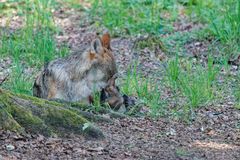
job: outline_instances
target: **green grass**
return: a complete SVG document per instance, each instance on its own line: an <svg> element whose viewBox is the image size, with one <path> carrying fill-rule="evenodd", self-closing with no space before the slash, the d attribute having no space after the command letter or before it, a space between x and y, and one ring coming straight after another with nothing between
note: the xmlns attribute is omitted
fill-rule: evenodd
<svg viewBox="0 0 240 160"><path fill-rule="evenodd" d="M235 3L231 4L225 4L228 6L225 6L224 10L221 10L222 16L217 17L214 15L221 13L218 11L213 11L213 13L211 13L211 17L210 21L212 22L212 29L214 33L221 41L226 42L231 42L233 41L237 43L240 41L240 29L239 31L240 23L240 3L239 1L235 1Z"/></svg>
<svg viewBox="0 0 240 160"><path fill-rule="evenodd" d="M153 116L157 116L164 115L165 109L163 105L163 101L161 99L161 93L160 95L158 84L149 79L144 77L141 73L137 71L137 65L136 63L132 63L135 65L131 65L129 68L125 77L123 77L123 82L120 87L121 92L124 94L131 96L135 96L139 98L139 102L141 102L148 106L150 110L150 115Z"/></svg>
<svg viewBox="0 0 240 160"><path fill-rule="evenodd" d="M229 50L223 51L223 55L231 56L239 54L240 46L239 48L240 26L240 2L237 0L225 0L221 1L217 0L180 0L176 1L172 0L168 1L164 0L125 0L121 1L101 0L103 1L95 0L90 1L92 5L88 12L96 27L105 27L112 31L113 34L118 36L124 34L150 34L159 35L167 33L172 33L172 25L174 21L178 20L179 14L179 8L184 7L184 11L191 21L206 24L205 30L199 31L198 36L205 38L211 35L217 40L220 40ZM183 43L188 41L192 35L191 33L183 37L180 34L180 40L176 43ZM167 40L163 39L167 44L173 45L171 39L167 38ZM198 33L197 29L196 33Z"/></svg>
<svg viewBox="0 0 240 160"><path fill-rule="evenodd" d="M219 72L217 67L213 65L213 57L212 59L209 55L207 67L205 67L199 64L200 65L193 65L192 61L183 62L184 65L182 67L180 64L178 56L173 60L170 60L168 64L166 74L167 72L167 82L171 87L173 91L173 93L178 94L176 93L180 93L175 90L181 91L179 92L187 99L187 103L186 105L192 108L200 107L201 106L205 105L214 98L214 93L215 85L214 85L218 72Z"/></svg>
<svg viewBox="0 0 240 160"><path fill-rule="evenodd" d="M1 35L2 35L1 39L2 45L0 49L1 55L6 55L10 56L17 61L21 60L27 62L31 66L35 65L40 67L42 64L60 56L64 56L67 52L64 48L57 51L56 43L54 37L55 31L53 30L57 28L55 28L52 15L51 10L54 6L51 0L32 1L28 0L22 8L21 12L24 14L21 18L25 19L25 24L23 28L20 28L13 33L9 33L9 31L2 31Z"/></svg>
<svg viewBox="0 0 240 160"><path fill-rule="evenodd" d="M137 96L141 98L144 98L150 96L151 88L149 80L145 78L139 73L137 71L137 65L135 62L134 65L130 66L127 72L127 74L125 78L124 79L124 83L121 89L123 93L129 95L133 95Z"/></svg>
<svg viewBox="0 0 240 160"><path fill-rule="evenodd" d="M4 88L12 91L16 93L21 93L31 95L32 93L32 87L33 77L24 72L24 67L18 62L14 62L15 66L12 69L12 71L8 79L7 83L4 83L3 86Z"/></svg>
<svg viewBox="0 0 240 160"><path fill-rule="evenodd" d="M76 9L84 9L82 5L79 0L63 0L63 2L61 3L65 4L69 7Z"/></svg>
<svg viewBox="0 0 240 160"><path fill-rule="evenodd" d="M166 75L167 79L167 83L168 81L169 83L172 88L172 89L176 89L178 80L180 73L180 69L179 58L177 55L174 60L170 60L168 63L168 65L166 71L167 77Z"/></svg>
<svg viewBox="0 0 240 160"><path fill-rule="evenodd" d="M238 0L225 0L221 1L217 0L205 0L207 1L196 0L197 3L189 3L188 6L188 10L190 11L190 15L192 16L199 21L206 24L208 29L215 38L220 41L226 46L228 46L228 48L235 48L230 51L228 51L224 54L237 55L240 49L240 48L238 44L240 43L240 10L240 1Z"/></svg>
<svg viewBox="0 0 240 160"><path fill-rule="evenodd" d="M100 94L102 93L98 92L94 92L96 93L93 95L93 106L96 111L100 111L99 110L101 107L101 95Z"/></svg>
<svg viewBox="0 0 240 160"><path fill-rule="evenodd" d="M225 45L227 45L229 49L230 50L224 54L227 55L232 56L239 55L240 47L239 45L240 41L240 1L234 0L224 3L224 8L218 9L219 10L215 10L211 13L210 20L211 24L210 29L216 37L218 39ZM215 16L218 15L217 17Z"/></svg>
<svg viewBox="0 0 240 160"><path fill-rule="evenodd" d="M171 31L172 28L170 23L167 23L177 18L177 11L176 6L174 1L158 0L139 0L141 1L135 0L125 0L119 1L105 0L101 1L97 0L92 1L92 7L89 11L90 16L95 20L97 26L102 25L106 27L111 30L114 34L119 35L123 33L126 34L147 33L145 32L156 34L162 34ZM164 19L161 14L167 10L171 10L171 14L168 19Z"/></svg>
<svg viewBox="0 0 240 160"><path fill-rule="evenodd" d="M57 57L56 46L56 44L53 38L52 33L48 29L35 31L34 32L33 28L27 28L25 29L21 29L19 32L9 36L5 35L2 38L2 47L0 51L2 55L10 55L13 59L18 60L22 60L26 62L31 66L35 65L40 66L45 62L49 61L56 57Z"/></svg>
<svg viewBox="0 0 240 160"><path fill-rule="evenodd" d="M10 80L6 82L5 87L18 93L24 93L31 94L31 86L33 82L33 78L29 75L24 75L25 70L23 69L26 67L35 68L35 69L39 68L49 61L58 57L62 57L68 54L68 50L65 46L58 48L54 37L57 33L57 29L54 23L52 11L56 4L55 0L25 0L22 4L21 2L16 10L21 19L23 19L24 25L17 28L12 32L8 25L3 29L0 30L0 57L8 56L14 61L13 66L15 66L13 69ZM11 17L15 15L14 14L8 14L9 22L11 21ZM8 10L8 8L5 9Z"/></svg>
<svg viewBox="0 0 240 160"><path fill-rule="evenodd" d="M201 67L197 67L194 71L191 67L187 72L182 74L179 79L181 90L182 91L184 96L187 97L188 103L189 103L191 107L197 107L206 105L213 97L213 88L212 86L214 80L216 80L211 78L215 76L209 72L212 72Z"/></svg>
<svg viewBox="0 0 240 160"><path fill-rule="evenodd" d="M186 102L182 105L183 104L179 104L178 108L181 110L177 111L171 110L174 112L182 117L186 117L190 112L192 115L193 109L199 107L204 106L210 103L215 98L214 95L217 89L215 83L218 72L219 74L219 69L213 63L213 58L209 55L207 66L202 66L201 64L195 65L190 61L180 62L183 60L177 56L168 62L166 73L166 81L161 83L150 80L142 76L141 72L138 72L136 63L128 69L127 75L123 79L124 82L121 86L121 90L124 94L136 96L148 106L150 110L149 114L153 116L166 115L167 110L165 101L161 99L161 95L159 85L166 86L164 87L170 86L173 93L176 98L177 96L179 100L183 100Z"/></svg>
<svg viewBox="0 0 240 160"><path fill-rule="evenodd" d="M25 2L25 0L8 0L4 2L1 2L0 5L0 17L8 16L10 14L17 10L21 9L21 4Z"/></svg>

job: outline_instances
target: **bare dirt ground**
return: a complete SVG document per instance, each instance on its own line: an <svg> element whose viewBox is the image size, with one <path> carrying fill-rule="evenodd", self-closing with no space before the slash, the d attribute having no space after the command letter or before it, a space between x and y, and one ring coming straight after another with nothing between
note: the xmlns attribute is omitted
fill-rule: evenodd
<svg viewBox="0 0 240 160"><path fill-rule="evenodd" d="M21 135L11 132L0 130L0 160L17 159L99 159L171 159L195 159L193 160L206 159L229 160L240 159L240 111L234 108L231 96L224 98L223 102L213 105L204 107L196 111L195 119L190 125L183 122L167 118L161 118L155 119L144 117L131 117L123 119L115 119L113 124L105 123L96 124L104 131L106 138L100 141L88 140L79 135L69 135L64 138L47 138L40 135ZM63 10L55 13L55 19L57 24L63 29L63 33L57 37L58 44L67 43L72 52L81 52L91 41L96 35L97 30L89 24L79 25L82 17L67 10ZM119 72L123 74L126 72L126 68L132 61L132 59L138 60L145 74L151 76L158 78L162 74L153 75L156 73L161 73L162 69L161 67L163 63L157 59L155 54L147 50L141 51L138 55L132 52L133 38L120 38L113 38L112 44L119 68ZM207 44L194 42L193 44L186 45L186 49L192 53L197 44L198 52L204 52ZM183 32L200 25L195 26L192 24L182 26L181 22L180 24L176 24L176 30ZM9 59L1 60L2 71L7 69L11 62Z"/></svg>
<svg viewBox="0 0 240 160"><path fill-rule="evenodd" d="M100 141L88 140L78 135L70 135L65 138L46 138L40 135L29 135L25 136L5 131L0 131L1 136L0 141L0 154L3 159L207 159L230 160L239 159L240 155L240 133L236 126L239 122L240 117L240 113L229 104L214 107L210 110L206 109L202 109L198 111L196 120L191 124L186 124L165 118L162 118L155 120L147 118L135 118L131 117L124 119L116 119L113 124L101 123L96 124L105 132L106 139ZM10 149L12 144L15 149Z"/></svg>

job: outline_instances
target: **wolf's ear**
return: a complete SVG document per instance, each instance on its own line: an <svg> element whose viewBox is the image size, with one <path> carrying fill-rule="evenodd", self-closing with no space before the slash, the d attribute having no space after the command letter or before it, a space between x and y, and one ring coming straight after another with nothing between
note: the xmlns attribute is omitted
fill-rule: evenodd
<svg viewBox="0 0 240 160"><path fill-rule="evenodd" d="M102 53L103 49L103 46L100 39L98 38L94 40L93 40L91 44L91 51L94 53L98 54Z"/></svg>
<svg viewBox="0 0 240 160"><path fill-rule="evenodd" d="M109 49L111 49L110 43L111 39L110 34L106 31L102 36L101 40L102 40L103 47Z"/></svg>

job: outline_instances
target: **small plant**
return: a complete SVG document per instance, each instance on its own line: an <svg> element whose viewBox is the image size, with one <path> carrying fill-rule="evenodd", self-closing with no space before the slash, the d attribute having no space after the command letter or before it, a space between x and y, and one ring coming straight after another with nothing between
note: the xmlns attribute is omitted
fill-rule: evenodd
<svg viewBox="0 0 240 160"><path fill-rule="evenodd" d="M141 98L145 98L149 96L150 95L149 91L150 92L149 88L150 88L149 80L145 78L139 73L137 71L137 65L138 64L134 63L132 70L131 67L128 69L126 78L123 80L125 81L123 86L122 87L122 92L128 95L133 95L137 96Z"/></svg>
<svg viewBox="0 0 240 160"><path fill-rule="evenodd" d="M179 78L180 72L179 59L177 54L174 60L170 60L169 62L166 70L168 82L170 82L170 86L173 86L174 90L177 86L178 78Z"/></svg>
<svg viewBox="0 0 240 160"><path fill-rule="evenodd" d="M129 95L133 95L138 97L140 101L142 101L145 105L149 107L150 111L150 115L155 116L163 115L165 111L164 112L164 108L163 103L162 103L158 86L155 81L154 84L151 80L144 78L141 74L137 72L137 65L138 64L134 63L133 68L129 67L126 77L123 80L124 82L122 86L121 85L121 90L124 94Z"/></svg>
<svg viewBox="0 0 240 160"><path fill-rule="evenodd" d="M177 106L172 110L172 114L178 117L181 117L187 120L193 116L194 112L193 108L199 107L206 104L211 101L214 97L215 82L218 72L218 68L213 65L213 58L209 55L207 66L205 67L201 65L194 65L190 62L184 63L184 67L181 66L177 55L174 60L169 61L168 66L166 71L167 73L167 81L173 91L174 97L178 97L178 101L180 99L186 101L185 104L180 104L183 106Z"/></svg>
<svg viewBox="0 0 240 160"><path fill-rule="evenodd" d="M96 111L100 111L99 110L101 106L101 101L100 96L101 98L100 92L95 92L93 95L93 107L94 107Z"/></svg>
<svg viewBox="0 0 240 160"><path fill-rule="evenodd" d="M208 65L206 70L203 66L197 66L195 70L193 69L191 65L187 65L189 66L186 72L185 72L180 76L179 80L183 94L186 96L189 102L192 107L197 107L201 105L202 104L206 103L213 98L213 87L217 72L217 70L213 64L213 59L210 57L208 61Z"/></svg>
<svg viewBox="0 0 240 160"><path fill-rule="evenodd" d="M183 92L184 96L186 96L191 106L194 107L200 106L202 104L206 102L208 102L204 100L208 99L208 94L206 78L204 73L202 73L202 70L198 69L200 70L196 71L196 74L191 75L191 73L186 73L182 75L180 79L181 91Z"/></svg>
<svg viewBox="0 0 240 160"><path fill-rule="evenodd" d="M166 110L165 105L161 99L161 95L159 91L158 92L158 87L156 86L155 85L154 90L151 94L151 98L148 99L148 103L147 103L150 108L150 115L154 117L157 117L165 115Z"/></svg>

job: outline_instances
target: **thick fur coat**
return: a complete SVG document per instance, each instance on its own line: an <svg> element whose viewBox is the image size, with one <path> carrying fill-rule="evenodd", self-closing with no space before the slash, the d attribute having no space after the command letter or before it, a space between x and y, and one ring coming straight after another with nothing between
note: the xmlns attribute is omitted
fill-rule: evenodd
<svg viewBox="0 0 240 160"><path fill-rule="evenodd" d="M73 55L69 57L54 60L45 65L44 67L37 77L33 86L33 95L41 98L48 99L59 99L72 102L81 101L89 101L88 99L95 91L100 91L108 85L108 81L117 73L117 69L116 64L110 45L110 36L107 32L100 38L98 38L92 41L91 47L81 54Z"/></svg>

